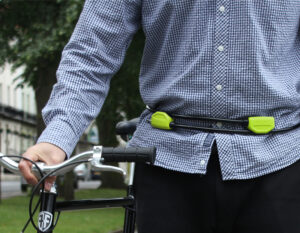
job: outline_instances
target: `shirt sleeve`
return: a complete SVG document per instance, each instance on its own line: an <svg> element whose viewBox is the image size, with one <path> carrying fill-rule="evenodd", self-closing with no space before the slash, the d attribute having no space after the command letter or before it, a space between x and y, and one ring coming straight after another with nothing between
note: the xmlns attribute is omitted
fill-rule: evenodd
<svg viewBox="0 0 300 233"><path fill-rule="evenodd" d="M47 128L42 133L37 142L46 142L54 144L64 150L69 157L81 135L90 123L98 114L108 93L110 80L113 75L118 71L124 59L125 53L135 33L140 25L140 8L138 0L87 0L70 40L62 52L62 58L56 74L57 76L57 82L54 86L50 97L47 104L42 111L43 118Z"/></svg>

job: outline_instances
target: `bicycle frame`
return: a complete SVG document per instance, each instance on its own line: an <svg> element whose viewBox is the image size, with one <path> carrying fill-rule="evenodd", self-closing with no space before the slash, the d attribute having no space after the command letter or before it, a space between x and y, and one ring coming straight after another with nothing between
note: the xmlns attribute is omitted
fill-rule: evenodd
<svg viewBox="0 0 300 233"><path fill-rule="evenodd" d="M41 198L42 202L39 217L39 229L38 233L42 233L46 232L51 233L54 231L46 231L54 225L54 213L56 212L69 211L91 209L107 208L116 207L121 207L125 208L125 215L123 229L123 233L134 233L135 227L135 209L134 211L135 203L135 199L133 195L133 187L129 185L127 192L127 196L118 198L94 199L81 200L65 201L56 202L56 198L57 194L48 192L41 193Z"/></svg>
<svg viewBox="0 0 300 233"><path fill-rule="evenodd" d="M126 197L115 198L95 199L78 200L66 201L62 201L56 202L57 191L54 187L48 192L41 193L41 206L39 216L39 229L38 233L45 233L43 232L51 233L54 231L47 231L52 228L54 224L54 218L55 212L69 211L91 209L108 208L117 207L121 207L125 208L125 215L123 227L123 233L134 233L135 227L135 221L136 217L135 210L134 185L133 186L134 169L135 165L133 162L131 165L131 171L130 175L129 184Z"/></svg>
<svg viewBox="0 0 300 233"><path fill-rule="evenodd" d="M28 160L33 164L31 171L37 178L41 178L38 184L34 187L33 192L37 190L47 177L61 175L71 170L77 165L81 163L90 163L93 169L100 171L112 171L126 175L125 171L118 167L104 165L103 162L131 162L130 177L126 196L118 198L94 199L66 201L56 202L57 192L54 184L49 191L40 191L40 211L38 219L38 227L32 218L36 209L32 211L32 204L33 194L32 194L29 207L30 219L31 222L37 230L38 233L52 233L56 224L54 218L56 212L90 209L102 208L121 207L125 208L125 216L123 229L123 233L134 233L136 215L135 211L134 184L134 178L135 162L148 162L152 164L154 163L156 154L156 148L152 147L146 148L139 147L135 148L131 147L127 148L94 146L93 150L76 155L60 164L54 165L49 165L39 162L38 163ZM28 159L21 156L7 155L0 154L0 164L15 174L21 174L18 167L18 163L8 157L17 157L20 159ZM127 139L129 139L130 135L127 131ZM24 228L25 230L29 221L28 221Z"/></svg>

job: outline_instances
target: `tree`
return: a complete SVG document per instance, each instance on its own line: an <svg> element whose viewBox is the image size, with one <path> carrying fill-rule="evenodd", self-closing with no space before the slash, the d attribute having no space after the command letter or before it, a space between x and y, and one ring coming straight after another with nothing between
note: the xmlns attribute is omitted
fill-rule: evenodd
<svg viewBox="0 0 300 233"><path fill-rule="evenodd" d="M37 129L38 136L44 128L44 124L40 114L39 114L49 98L53 85L56 81L56 72L61 56L61 52L69 39L75 26L83 6L84 0L44 0L34 1L2 0L0 3L0 66L7 62L13 64L13 70L24 66L24 72L17 78L21 85L26 83L34 88L36 99L38 116ZM137 79L144 38L141 31L139 32L126 57L125 63L111 83L111 90L101 115L97 121L99 126L100 138L103 145L107 146L116 144L114 133L114 126L116 122L124 117L121 113L128 117L136 116L140 113L143 106L141 100L138 96Z"/></svg>
<svg viewBox="0 0 300 233"><path fill-rule="evenodd" d="M0 37L0 66L7 62L13 64L13 70L24 66L24 71L18 78L20 88L25 82L34 88L37 108L37 136L39 136L44 128L44 123L40 114L50 95L53 86L56 81L56 72L60 59L62 50L72 33L80 13L83 6L83 1L79 0L67 0L69 1L58 0L46 1L48 0L32 1L4 0L0 3L0 20L1 24ZM74 193L72 189L68 189L69 192L65 194L68 199L73 197ZM66 186L73 181L66 179Z"/></svg>
<svg viewBox="0 0 300 233"><path fill-rule="evenodd" d="M46 1L48 0L32 1L4 0L0 3L0 20L1 24L0 39L0 66L7 62L13 64L13 70L24 66L24 71L19 77L20 84L26 83L34 88L36 96L37 112L40 113L48 99L53 85L56 81L55 75L61 56L61 52L72 33L80 13L83 6L83 1L79 0L67 0L69 1L58 0ZM38 125L37 130L39 135L42 131L44 127L43 122L40 115L38 115Z"/></svg>

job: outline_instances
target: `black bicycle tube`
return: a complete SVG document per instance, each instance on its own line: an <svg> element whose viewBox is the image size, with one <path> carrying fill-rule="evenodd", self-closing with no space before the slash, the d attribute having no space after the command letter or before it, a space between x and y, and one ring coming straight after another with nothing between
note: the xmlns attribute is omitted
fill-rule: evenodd
<svg viewBox="0 0 300 233"><path fill-rule="evenodd" d="M134 201L133 197L129 196L127 197L116 198L100 199L80 200L68 201L56 202L55 210L58 211L70 211L74 210L93 209L101 208L118 207L126 207L132 205Z"/></svg>
<svg viewBox="0 0 300 233"><path fill-rule="evenodd" d="M42 192L41 195L41 204L40 211L38 219L38 223L39 231L38 229L37 233L43 233L47 232L48 233L52 233L52 229L51 231L47 231L47 230L52 228L53 226L54 221L54 217L56 202L56 196L58 196L54 193L48 192Z"/></svg>
<svg viewBox="0 0 300 233"><path fill-rule="evenodd" d="M125 214L123 230L123 233L134 233L135 227L136 212L135 211L135 202L133 202L133 204L126 207ZM127 195L133 197L134 200L134 190L133 185L129 185L127 189Z"/></svg>

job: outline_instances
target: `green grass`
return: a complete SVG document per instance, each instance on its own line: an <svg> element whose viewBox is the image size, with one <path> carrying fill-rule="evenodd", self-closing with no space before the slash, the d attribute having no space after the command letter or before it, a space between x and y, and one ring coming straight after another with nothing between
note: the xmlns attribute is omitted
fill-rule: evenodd
<svg viewBox="0 0 300 233"><path fill-rule="evenodd" d="M124 216L124 208L111 208L109 209L105 209L89 210L69 212L62 212L57 225L54 231L56 233L108 233L122 228ZM28 218L28 209L29 197L23 197L15 197L3 200L0 206L0 233L17 233L21 231ZM121 190L101 189L95 190L83 190L76 192L76 199L105 198L126 196L125 191ZM28 233L37 233L30 224L25 232ZM36 215L34 219L38 219Z"/></svg>

